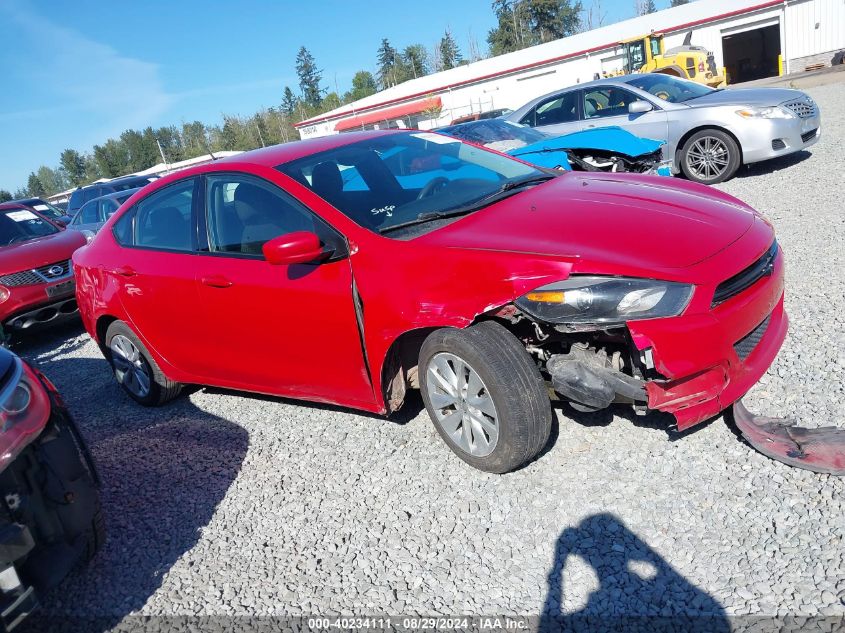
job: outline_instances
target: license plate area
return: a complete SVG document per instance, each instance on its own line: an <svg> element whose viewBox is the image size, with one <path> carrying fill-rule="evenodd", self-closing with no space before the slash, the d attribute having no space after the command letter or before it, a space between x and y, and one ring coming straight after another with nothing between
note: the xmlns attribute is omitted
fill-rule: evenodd
<svg viewBox="0 0 845 633"><path fill-rule="evenodd" d="M73 293L75 289L75 279L70 279L46 288L46 293L48 297L53 298Z"/></svg>

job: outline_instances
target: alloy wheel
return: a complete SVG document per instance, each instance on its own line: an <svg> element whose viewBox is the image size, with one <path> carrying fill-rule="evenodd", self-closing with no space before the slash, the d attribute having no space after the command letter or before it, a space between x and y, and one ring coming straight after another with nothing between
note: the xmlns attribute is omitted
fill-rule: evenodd
<svg viewBox="0 0 845 633"><path fill-rule="evenodd" d="M499 436L498 416L494 402L485 384L477 372L464 360L452 353L440 352L432 357L427 368L427 393L432 407L435 413L436 422L462 451L474 457L484 457L492 453L496 446Z"/></svg>
<svg viewBox="0 0 845 633"><path fill-rule="evenodd" d="M718 138L710 136L703 136L695 141L689 148L686 154L686 164L690 171L698 178L702 180L713 180L721 176L727 171L730 161L730 153L725 143Z"/></svg>
<svg viewBox="0 0 845 633"><path fill-rule="evenodd" d="M110 344L110 348L114 370L118 382L134 395L140 398L144 398L149 394L151 383L150 369L137 346L126 336L119 334L113 337Z"/></svg>

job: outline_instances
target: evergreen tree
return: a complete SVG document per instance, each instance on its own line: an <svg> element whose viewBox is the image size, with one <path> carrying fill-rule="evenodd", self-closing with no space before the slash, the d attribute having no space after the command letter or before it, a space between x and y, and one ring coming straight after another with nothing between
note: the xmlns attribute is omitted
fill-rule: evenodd
<svg viewBox="0 0 845 633"><path fill-rule="evenodd" d="M12 195L9 191L2 189L0 189L0 203L6 202L11 200L13 199Z"/></svg>
<svg viewBox="0 0 845 633"><path fill-rule="evenodd" d="M43 185L36 174L34 172L29 174L27 182L26 193L28 197L39 197L45 194L45 190Z"/></svg>
<svg viewBox="0 0 845 633"><path fill-rule="evenodd" d="M322 100L323 91L320 86L322 72L316 66L314 58L303 45L299 50L296 59L296 72L299 79L299 85L303 101L309 106L315 108L319 107Z"/></svg>
<svg viewBox="0 0 845 633"><path fill-rule="evenodd" d="M297 100L293 92L290 87L286 86L283 93L281 108L284 114L289 117L293 116L295 112L297 104Z"/></svg>
<svg viewBox="0 0 845 633"><path fill-rule="evenodd" d="M407 46L403 51L402 58L409 79L421 77L428 74L428 56L425 47L419 44Z"/></svg>
<svg viewBox="0 0 845 633"><path fill-rule="evenodd" d="M671 2L670 6L673 7L679 6L683 5L688 4L689 0L671 0Z"/></svg>
<svg viewBox="0 0 845 633"><path fill-rule="evenodd" d="M570 0L494 0L492 6L497 18L498 25L488 33L488 41L493 55L498 55L575 34L581 30L581 14L584 7L579 0L574 3Z"/></svg>
<svg viewBox="0 0 845 633"><path fill-rule="evenodd" d="M396 49L392 47L387 38L383 38L377 53L377 79L382 90L397 84L396 70L397 60L397 53Z"/></svg>
<svg viewBox="0 0 845 633"><path fill-rule="evenodd" d="M452 69L461 64L462 60L462 56L457 44L454 39L448 27L438 45L440 61L440 66L442 70Z"/></svg>
<svg viewBox="0 0 845 633"><path fill-rule="evenodd" d="M644 15L656 12L656 6L653 0L636 0L635 5L635 10L638 15Z"/></svg>

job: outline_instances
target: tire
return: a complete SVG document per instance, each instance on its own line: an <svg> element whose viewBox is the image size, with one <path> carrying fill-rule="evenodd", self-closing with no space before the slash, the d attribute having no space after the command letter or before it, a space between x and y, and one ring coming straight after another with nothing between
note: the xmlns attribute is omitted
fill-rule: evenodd
<svg viewBox="0 0 845 633"><path fill-rule="evenodd" d="M165 376L141 341L126 323L119 321L114 321L108 327L104 342L107 358L111 365L117 381L128 395L139 404L146 406L159 406L175 398L181 392L182 384L170 380ZM135 375L134 379L124 368L127 363L121 362L117 351L113 348L113 344L126 349L126 341L130 342L138 353L137 360L133 363ZM148 386L146 390L137 387L145 385L137 381L139 371L146 374Z"/></svg>
<svg viewBox="0 0 845 633"><path fill-rule="evenodd" d="M688 180L709 185L719 183L732 178L741 165L741 154L740 149L736 142L729 134L717 129L705 129L697 132L687 139L680 151L679 163L682 171Z"/></svg>
<svg viewBox="0 0 845 633"><path fill-rule="evenodd" d="M521 467L537 455L547 443L550 434L552 417L551 406L544 380L522 344L507 329L495 322L487 321L463 330L452 328L439 329L431 333L422 344L419 359L420 388L425 405L434 427L452 451L468 464L484 472L505 473ZM456 366L466 378L446 385L442 379L453 369L451 376L457 377ZM482 409L472 404L483 401L483 408L489 413L491 400L495 417L485 414L481 423ZM463 397L455 397L456 385L465 385ZM492 440L491 428L496 428L496 440ZM466 442L466 431L473 440ZM455 402L443 406L449 398Z"/></svg>

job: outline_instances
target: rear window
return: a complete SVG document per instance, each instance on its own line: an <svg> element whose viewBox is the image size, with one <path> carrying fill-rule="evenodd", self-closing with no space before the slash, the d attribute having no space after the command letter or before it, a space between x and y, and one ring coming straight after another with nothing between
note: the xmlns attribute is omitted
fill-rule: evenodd
<svg viewBox="0 0 845 633"><path fill-rule="evenodd" d="M59 229L29 209L20 208L0 210L0 246L6 246L57 233Z"/></svg>

